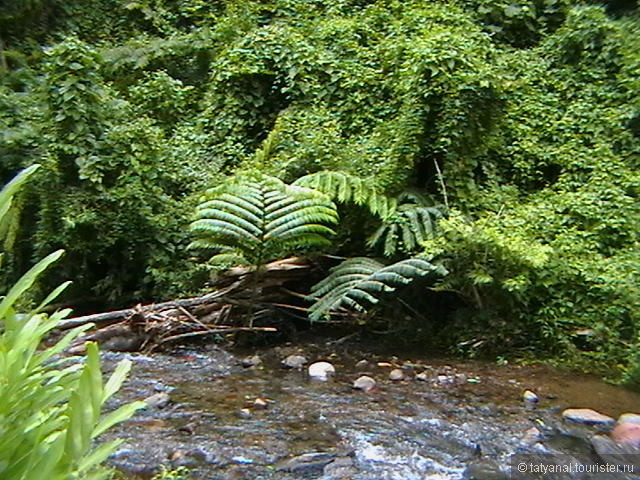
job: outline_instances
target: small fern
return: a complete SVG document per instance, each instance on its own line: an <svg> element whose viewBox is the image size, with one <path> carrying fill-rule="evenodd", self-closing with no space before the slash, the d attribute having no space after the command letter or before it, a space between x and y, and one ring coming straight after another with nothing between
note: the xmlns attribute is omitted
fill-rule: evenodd
<svg viewBox="0 0 640 480"><path fill-rule="evenodd" d="M225 262L246 263L260 265L271 259L278 258L297 250L329 245L328 237L335 234L331 227L337 223L338 218L335 206L326 196L307 188L287 185L278 179L264 175L245 177L209 191L204 202L197 207L196 214L197 220L190 225L196 239L189 247L216 252L212 260Z"/></svg>
<svg viewBox="0 0 640 480"><path fill-rule="evenodd" d="M343 172L333 171L323 171L304 176L295 181L293 185L310 188L326 194L335 201L339 203L345 203L352 202L358 205L366 206L370 210L372 214L377 215L383 218L393 213L396 207L396 200L381 193L372 185L370 180L357 177Z"/></svg>
<svg viewBox="0 0 640 480"><path fill-rule="evenodd" d="M384 256L389 257L401 252L406 253L414 252L419 248L421 243L434 237L436 229L437 222L443 215L440 209L436 207L425 197L418 192L408 191L397 197L398 206L394 212L383 219L383 223L369 239L367 243L370 248L382 248Z"/></svg>
<svg viewBox="0 0 640 480"><path fill-rule="evenodd" d="M430 275L443 276L448 273L444 267L431 264L426 260L418 257L406 259L387 266L380 262L366 257L356 257L345 261L332 269L330 275L321 281L312 288L311 297L315 299L315 303L310 307L309 320L316 321L339 308L346 308L361 312L378 303L381 295L395 291L400 286L405 285L417 278Z"/></svg>

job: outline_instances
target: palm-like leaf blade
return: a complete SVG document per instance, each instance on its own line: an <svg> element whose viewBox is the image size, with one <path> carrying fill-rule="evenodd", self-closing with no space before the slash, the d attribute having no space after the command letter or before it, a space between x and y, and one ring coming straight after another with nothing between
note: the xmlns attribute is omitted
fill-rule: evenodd
<svg viewBox="0 0 640 480"><path fill-rule="evenodd" d="M407 284L417 278L428 276L443 276L448 272L442 267L433 264L424 259L416 257L403 260L387 266L375 260L362 257L347 260L331 270L330 275L314 286L311 295L315 302L310 309L310 319L315 321L341 307L345 307L358 311L365 311L372 305L378 303L382 294L394 292L398 287Z"/></svg>
<svg viewBox="0 0 640 480"><path fill-rule="evenodd" d="M215 254L225 254L225 260L235 259L241 264L238 254L251 264L260 264L278 256L303 248L327 245L334 232L332 228L337 222L338 218L335 206L326 195L301 186L289 186L276 178L264 175L246 179L241 178L234 182L207 192L207 199L196 209L196 219L190 226L195 238L190 247L210 249Z"/></svg>

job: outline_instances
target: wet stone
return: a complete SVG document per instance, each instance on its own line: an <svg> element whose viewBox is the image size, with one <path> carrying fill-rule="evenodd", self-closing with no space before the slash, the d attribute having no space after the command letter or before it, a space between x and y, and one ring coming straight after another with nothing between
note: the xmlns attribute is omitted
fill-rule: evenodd
<svg viewBox="0 0 640 480"><path fill-rule="evenodd" d="M316 362L309 366L308 371L309 377L320 380L327 380L331 376L335 375L335 367L331 364L327 362Z"/></svg>
<svg viewBox="0 0 640 480"><path fill-rule="evenodd" d="M161 467L157 464L142 464L126 461L116 461L112 464L119 471L127 475L140 478L152 478L161 472Z"/></svg>
<svg viewBox="0 0 640 480"><path fill-rule="evenodd" d="M359 370L364 370L368 368L369 368L370 364L366 359L362 359L355 364L355 368Z"/></svg>
<svg viewBox="0 0 640 480"><path fill-rule="evenodd" d="M199 422L195 421L191 422L179 427L177 431L187 435L193 435L196 431L200 424Z"/></svg>
<svg viewBox="0 0 640 480"><path fill-rule="evenodd" d="M596 435L591 440L591 444L599 459L604 463L612 465L627 465L627 468L632 467L634 472L640 471L640 448L630 444L622 443L620 444L605 436L601 435ZM637 476L632 477L622 477L623 480L637 478Z"/></svg>
<svg viewBox="0 0 640 480"><path fill-rule="evenodd" d="M249 356L244 358L241 360L241 364L244 368L248 368L255 367L262 364L262 361L259 355L253 355L253 356Z"/></svg>
<svg viewBox="0 0 640 480"><path fill-rule="evenodd" d="M405 375L403 371L400 369L393 369L389 374L389 379L393 381L401 381L405 379Z"/></svg>
<svg viewBox="0 0 640 480"><path fill-rule="evenodd" d="M508 480L509 478L508 474L504 472L498 464L491 460L486 460L482 459L471 463L466 467L463 473L463 480Z"/></svg>
<svg viewBox="0 0 640 480"><path fill-rule="evenodd" d="M632 413L623 413L618 419L618 424L629 423L640 424L640 414Z"/></svg>
<svg viewBox="0 0 640 480"><path fill-rule="evenodd" d="M342 456L336 458L330 463L325 466L323 470L323 474L327 480L350 479L357 471L355 467L353 458L348 456Z"/></svg>
<svg viewBox="0 0 640 480"><path fill-rule="evenodd" d="M269 405L267 400L263 398L256 398L253 403L253 407L257 409L263 409L261 410L267 409Z"/></svg>
<svg viewBox="0 0 640 480"><path fill-rule="evenodd" d="M353 388L367 392L372 390L376 385L376 381L371 377L364 375L354 381Z"/></svg>
<svg viewBox="0 0 640 480"><path fill-rule="evenodd" d="M314 452L300 455L284 461L275 467L277 471L286 471L299 474L317 470L321 470L327 465L333 461L338 456L334 453Z"/></svg>
<svg viewBox="0 0 640 480"><path fill-rule="evenodd" d="M602 414L594 410L585 408L573 408L571 409L567 409L562 412L562 416L565 421L573 423L577 423L587 425L611 425L615 423L614 419L608 416Z"/></svg>
<svg viewBox="0 0 640 480"><path fill-rule="evenodd" d="M538 395L532 391L530 390L526 390L523 394L523 399L525 403L532 404L538 403L539 399Z"/></svg>
<svg viewBox="0 0 640 480"><path fill-rule="evenodd" d="M537 427L532 427L526 430L520 442L523 445L530 446L535 444L543 439L543 434Z"/></svg>
<svg viewBox="0 0 640 480"><path fill-rule="evenodd" d="M156 408L161 409L167 406L171 401L169 395L165 392L159 392L148 397L143 400L147 405L148 408Z"/></svg>
<svg viewBox="0 0 640 480"><path fill-rule="evenodd" d="M142 343L142 339L137 336L115 336L106 340L100 344L101 349L106 350L118 352L133 352L138 351Z"/></svg>
<svg viewBox="0 0 640 480"><path fill-rule="evenodd" d="M289 355L282 361L282 365L287 368L294 369L301 369L304 365L308 363L308 361L306 357L299 355Z"/></svg>
<svg viewBox="0 0 640 480"><path fill-rule="evenodd" d="M620 423L615 427L611 433L611 437L613 441L619 444L627 444L635 446L640 447L640 423Z"/></svg>
<svg viewBox="0 0 640 480"><path fill-rule="evenodd" d="M419 381L423 381L425 382L430 380L430 378L427 372L421 372L415 376L415 379Z"/></svg>
<svg viewBox="0 0 640 480"><path fill-rule="evenodd" d="M252 418L253 415L250 409L246 408L245 408L238 410L236 413L237 416L242 419L248 419Z"/></svg>
<svg viewBox="0 0 640 480"><path fill-rule="evenodd" d="M178 450L171 453L168 458L173 468L183 467L192 468L197 466L201 463L198 459L188 455L188 453L181 450Z"/></svg>

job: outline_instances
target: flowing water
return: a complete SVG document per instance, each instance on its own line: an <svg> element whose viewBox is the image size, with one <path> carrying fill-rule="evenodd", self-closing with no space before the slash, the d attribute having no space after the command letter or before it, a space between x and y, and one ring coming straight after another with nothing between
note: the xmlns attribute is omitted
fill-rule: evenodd
<svg viewBox="0 0 640 480"><path fill-rule="evenodd" d="M172 402L163 408L148 408L109 434L127 440L109 461L128 475L150 478L160 465L189 467L192 479L270 479L435 480L471 478L482 480L505 478L498 467L506 471L513 453L564 453L585 464L593 460L592 437L602 434L592 427L565 426L559 413L566 407L589 407L614 417L624 412L640 412L640 395L587 376L561 373L539 366L499 366L489 363L440 360L366 353L352 346L303 345L257 350L263 364L243 369L237 357L216 348L180 352L172 355L104 354L107 367L126 356L135 362L131 377L113 405L163 392L168 393ZM305 370L284 370L279 362L290 353L301 353L311 361L326 360L336 366L336 375L328 381L309 380ZM377 379L377 389L367 393L351 389L353 380L364 373ZM525 388L535 391L541 399L535 408L525 405L521 397ZM409 378L403 381L388 380L389 370L400 366ZM628 475L568 476L527 478L638 478ZM540 442L524 434L534 425L541 431ZM357 369L355 364L362 359L369 360L369 367ZM425 372L428 381L416 381L415 374ZM253 404L259 397L267 406Z"/></svg>

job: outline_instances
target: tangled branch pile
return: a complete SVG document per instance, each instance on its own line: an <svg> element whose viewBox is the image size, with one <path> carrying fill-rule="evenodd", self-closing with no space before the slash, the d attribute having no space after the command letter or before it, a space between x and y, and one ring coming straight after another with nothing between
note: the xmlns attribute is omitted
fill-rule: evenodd
<svg viewBox="0 0 640 480"><path fill-rule="evenodd" d="M59 329L65 330L83 324L94 323L97 327L80 338L71 349L72 354L81 352L87 340L99 341L104 349L123 351L141 351L150 352L174 342L241 331L276 332L277 328L273 326L255 326L256 321L275 318L277 310L292 310L304 308L284 303L297 295L286 287L307 276L312 265L302 258L293 257L266 264L257 271L254 267L238 267L229 270L212 281L213 292L203 296L147 305L138 305L133 308L73 318L59 322Z"/></svg>

